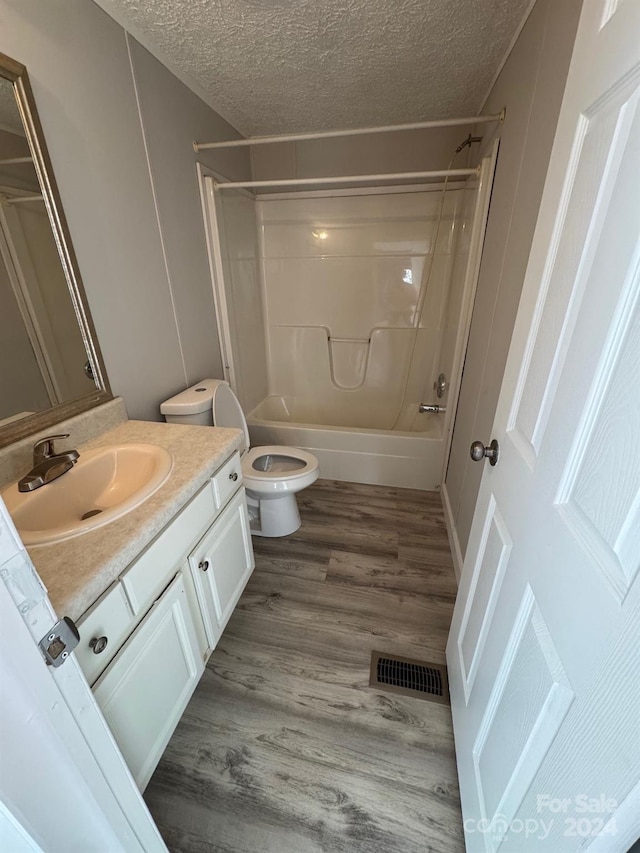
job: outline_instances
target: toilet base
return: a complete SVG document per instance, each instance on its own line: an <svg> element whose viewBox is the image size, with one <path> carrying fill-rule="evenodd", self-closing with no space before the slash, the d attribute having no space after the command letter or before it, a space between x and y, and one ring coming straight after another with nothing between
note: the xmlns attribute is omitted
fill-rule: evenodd
<svg viewBox="0 0 640 853"><path fill-rule="evenodd" d="M251 491L247 489L247 497L249 508L251 535L273 538L287 536L298 530L301 525L301 520L295 494L283 494L273 497L258 499Z"/></svg>

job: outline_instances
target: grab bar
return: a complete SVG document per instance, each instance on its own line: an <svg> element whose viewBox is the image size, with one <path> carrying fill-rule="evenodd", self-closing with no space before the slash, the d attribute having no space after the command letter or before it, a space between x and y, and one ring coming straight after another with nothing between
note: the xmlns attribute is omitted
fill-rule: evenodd
<svg viewBox="0 0 640 853"><path fill-rule="evenodd" d="M362 339L364 338L340 338L329 336L328 340L332 342L347 343L368 343L372 342L370 338Z"/></svg>

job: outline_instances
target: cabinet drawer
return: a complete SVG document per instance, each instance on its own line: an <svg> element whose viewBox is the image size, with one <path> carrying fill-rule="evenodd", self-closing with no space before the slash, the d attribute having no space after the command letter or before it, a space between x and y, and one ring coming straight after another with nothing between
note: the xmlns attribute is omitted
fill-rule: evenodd
<svg viewBox="0 0 640 853"><path fill-rule="evenodd" d="M242 484L242 472L240 456L237 451L233 455L212 478L213 491L217 509L221 509Z"/></svg>
<svg viewBox="0 0 640 853"><path fill-rule="evenodd" d="M122 578L133 612L139 614L148 607L165 587L193 546L194 542L211 523L215 516L216 510L211 484L207 483L201 490L147 549L127 570Z"/></svg>
<svg viewBox="0 0 640 853"><path fill-rule="evenodd" d="M81 619L77 625L80 635L80 641L75 651L76 657L90 685L97 678L116 654L118 650L133 628L135 619L129 606L125 592L121 584L117 582L109 588ZM93 648L91 642L96 641Z"/></svg>

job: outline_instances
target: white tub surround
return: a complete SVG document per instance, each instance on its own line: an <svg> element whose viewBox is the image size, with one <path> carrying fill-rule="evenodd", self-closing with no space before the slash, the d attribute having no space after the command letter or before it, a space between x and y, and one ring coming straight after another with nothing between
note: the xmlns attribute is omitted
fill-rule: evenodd
<svg viewBox="0 0 640 853"><path fill-rule="evenodd" d="M303 422L341 425L343 421L318 418L314 410L345 418L349 426L393 429L404 405L405 388L413 360L421 363L421 383L414 395L414 416L437 357L458 230L460 191L447 191L439 229L441 190L407 193L271 199L256 202L262 239L262 265L270 395L294 398L308 407ZM361 422L353 422L361 410ZM371 423L372 414L381 423Z"/></svg>
<svg viewBox="0 0 640 853"><path fill-rule="evenodd" d="M496 153L484 159L478 169L464 170L468 181L441 185L352 188L254 197L244 191L226 189L205 178L206 206L210 211L212 257L219 256L213 272L221 308L221 334L229 354L225 375L233 389L247 387L241 354L246 349L258 369L249 372L254 392L264 386L264 363L267 369L267 393L246 406L253 443L298 445L318 457L325 477L431 490L438 487L442 479L454 414L481 251ZM249 209L254 206L260 237L262 299L255 301L254 322L264 312L265 362L255 361L262 342L235 311L237 283L221 263L246 228ZM239 204L244 213L241 229L217 198L225 199L227 192L245 192ZM437 398L433 386L440 374L446 375L444 395ZM420 404L436 407L434 412L420 413Z"/></svg>
<svg viewBox="0 0 640 853"><path fill-rule="evenodd" d="M454 370L460 316L464 301L470 242L479 184L477 178L463 187L452 187L443 198L441 189L381 194L271 198L257 202L262 232L264 305L267 334L270 395L250 412L249 422L253 443L294 443L318 456L324 477L428 490L439 488L447 433L453 413L420 414L419 403L437 403L447 409L447 395L437 400L432 385L439 372L445 372L449 381Z"/></svg>
<svg viewBox="0 0 640 853"><path fill-rule="evenodd" d="M421 432L340 427L309 423L299 423L264 419L257 414L265 409L260 406L247 418L253 445L286 444L305 449L318 459L323 478L424 490L436 490L440 484L443 442L440 422L437 415L425 415L425 430Z"/></svg>
<svg viewBox="0 0 640 853"><path fill-rule="evenodd" d="M80 451L116 444L139 443L155 444L168 450L173 456L173 469L166 482L144 503L124 516L98 529L62 542L28 548L30 556L48 590L49 596L57 612L76 620L153 540L209 479L215 470L240 446L240 431L233 429L217 429L198 427L180 427L168 424L136 421L127 421L78 447Z"/></svg>
<svg viewBox="0 0 640 853"><path fill-rule="evenodd" d="M294 444L312 452L319 459L323 477L431 490L439 487L443 440L443 416L418 414L418 403L431 402L431 385L439 370L439 359L461 217L462 189L443 192L433 188L417 192L271 198L256 202L261 227L263 294L267 335L267 359L270 394L250 413L249 422L253 443Z"/></svg>

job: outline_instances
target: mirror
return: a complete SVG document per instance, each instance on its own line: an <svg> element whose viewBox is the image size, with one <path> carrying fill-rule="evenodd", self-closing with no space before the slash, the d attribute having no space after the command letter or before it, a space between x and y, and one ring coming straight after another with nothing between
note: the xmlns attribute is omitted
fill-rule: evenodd
<svg viewBox="0 0 640 853"><path fill-rule="evenodd" d="M0 447L57 422L112 399L55 181L25 67L0 53Z"/></svg>

